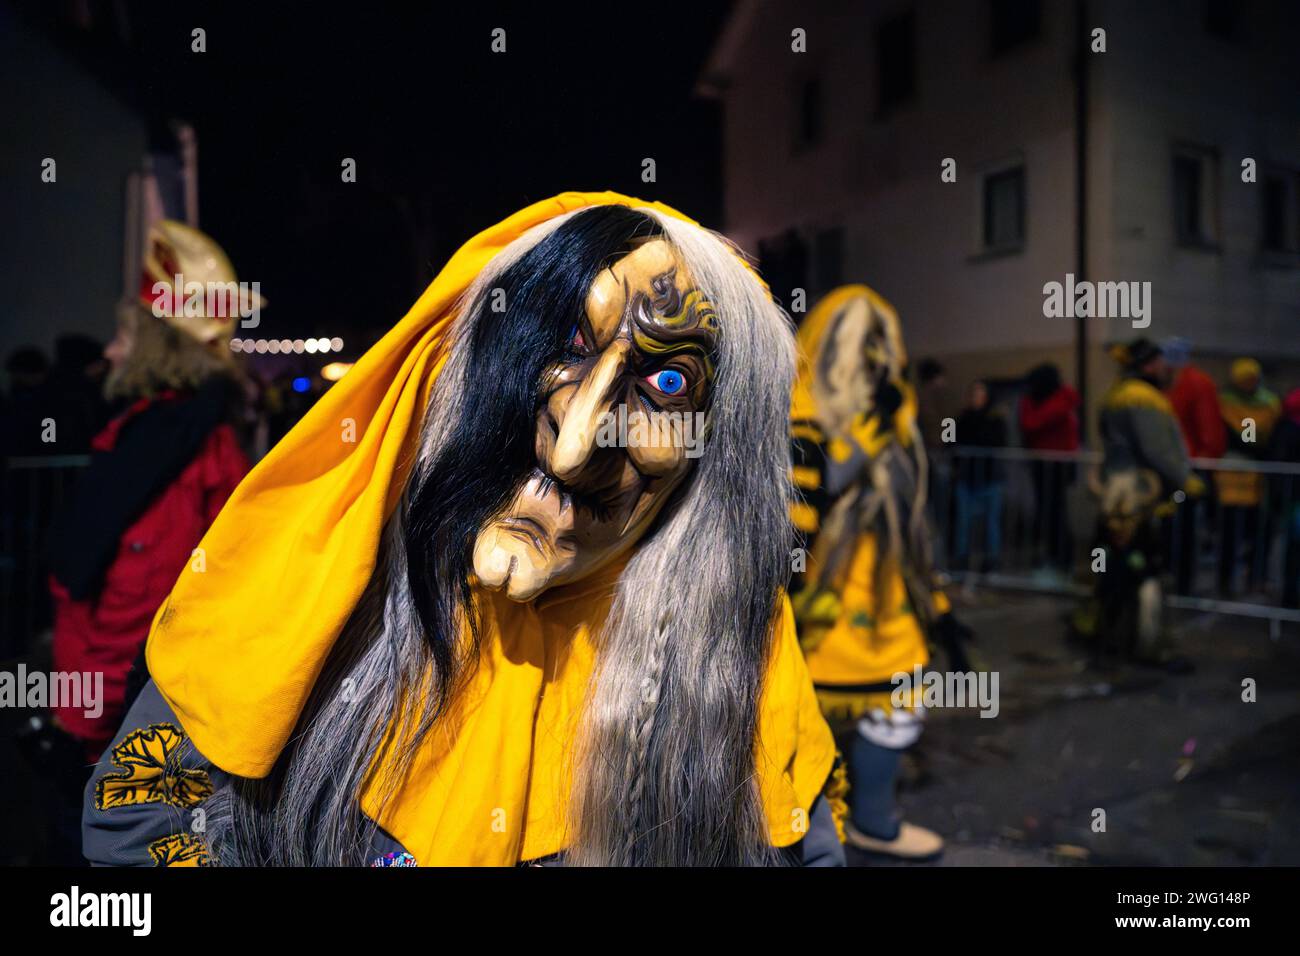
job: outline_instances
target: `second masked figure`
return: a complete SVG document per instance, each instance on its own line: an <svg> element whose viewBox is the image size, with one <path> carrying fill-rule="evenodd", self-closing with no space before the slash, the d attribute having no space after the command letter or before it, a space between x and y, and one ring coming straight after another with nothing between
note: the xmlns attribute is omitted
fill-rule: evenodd
<svg viewBox="0 0 1300 956"><path fill-rule="evenodd" d="M791 589L801 641L823 711L834 721L854 724L848 747L851 817L845 828L848 843L871 852L912 859L936 856L944 844L937 834L899 819L894 796L901 755L919 739L924 714L917 689L909 687L900 699L896 675L905 674L910 683L929 661L928 638L947 647L954 670L968 671L963 645L970 632L956 621L932 571L929 525L925 517L926 459L918 427L915 392L905 378L907 360L897 315L887 302L866 286L854 285L833 290L808 314L798 333L799 372L793 396L791 428L797 496L791 512L807 562Z"/></svg>

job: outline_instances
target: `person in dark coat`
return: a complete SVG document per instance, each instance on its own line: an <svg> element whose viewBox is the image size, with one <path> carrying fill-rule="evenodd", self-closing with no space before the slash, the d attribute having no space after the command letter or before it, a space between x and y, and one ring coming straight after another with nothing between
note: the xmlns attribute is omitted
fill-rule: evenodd
<svg viewBox="0 0 1300 956"><path fill-rule="evenodd" d="M1024 447L1034 452L1055 453L1076 451L1080 445L1079 394L1073 387L1064 383L1057 365L1044 363L1031 370L1025 378L1025 390L1018 405L1018 423ZM1043 536L1043 557L1048 565L1060 569L1068 568L1074 548L1065 514L1067 493L1075 478L1075 462L1044 456L1032 462L1032 475L1035 493L1035 525Z"/></svg>
<svg viewBox="0 0 1300 956"><path fill-rule="evenodd" d="M996 569L1001 551L1001 515L1005 475L1004 463L993 455L984 456L976 453L959 458L956 465L957 481L956 487L957 515L954 549L954 561L957 568L966 569L969 561L971 527L978 518L984 518L983 570ZM1007 445L1007 430L1004 417L990 406L988 387L984 381L976 381L970 386L967 404L956 421L956 442L965 448L1001 449Z"/></svg>

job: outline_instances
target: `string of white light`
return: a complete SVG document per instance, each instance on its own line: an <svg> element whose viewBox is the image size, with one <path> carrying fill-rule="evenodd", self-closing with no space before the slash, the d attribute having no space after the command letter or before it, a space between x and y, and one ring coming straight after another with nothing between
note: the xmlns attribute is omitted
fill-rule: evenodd
<svg viewBox="0 0 1300 956"><path fill-rule="evenodd" d="M332 338L323 337L304 339L232 339L230 343L230 351L250 354L324 354L332 352L341 352L344 346L343 339L337 336Z"/></svg>

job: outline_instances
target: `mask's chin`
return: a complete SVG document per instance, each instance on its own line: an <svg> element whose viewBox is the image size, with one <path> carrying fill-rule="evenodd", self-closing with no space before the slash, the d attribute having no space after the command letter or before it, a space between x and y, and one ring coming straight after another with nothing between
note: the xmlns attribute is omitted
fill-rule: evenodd
<svg viewBox="0 0 1300 956"><path fill-rule="evenodd" d="M539 469L525 481L506 512L486 522L476 537L472 553L473 571L480 586L505 593L512 601L528 602L549 588L571 584L601 569L636 545L687 470L690 462L680 463L675 473L646 480L627 462L618 471L603 476L609 480L601 493L593 492L585 504Z"/></svg>
<svg viewBox="0 0 1300 956"><path fill-rule="evenodd" d="M658 492L629 493L614 511L599 518L571 503L562 503L559 495L548 489L537 495L538 484L530 481L506 514L491 521L477 535L472 554L474 572L480 586L503 592L513 601L528 602L549 588L570 584L600 569L638 542L674 482L665 482Z"/></svg>
<svg viewBox="0 0 1300 956"><path fill-rule="evenodd" d="M480 584L490 589L504 591L510 599L519 602L529 601L554 584L563 583L559 580L570 568L571 560L558 555L544 557L537 545L525 540L528 532L511 524L510 518L492 522L478 534L473 551L474 572Z"/></svg>

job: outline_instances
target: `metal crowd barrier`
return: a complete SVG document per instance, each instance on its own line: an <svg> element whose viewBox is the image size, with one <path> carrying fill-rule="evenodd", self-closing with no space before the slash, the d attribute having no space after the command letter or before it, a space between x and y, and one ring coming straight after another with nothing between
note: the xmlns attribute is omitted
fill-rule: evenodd
<svg viewBox="0 0 1300 956"><path fill-rule="evenodd" d="M51 608L47 582L49 533L55 516L60 512L78 475L89 463L88 455L10 457L0 460L0 623L0 660L8 660L27 653L38 635L51 625Z"/></svg>
<svg viewBox="0 0 1300 956"><path fill-rule="evenodd" d="M1020 448L988 448L956 445L930 449L929 506L936 530L936 560L940 568L966 585L1078 595L1088 592L1091 552L1095 540L1100 503L1089 486L1088 473L1102 461L1099 452L1038 452ZM1208 486L1205 496L1180 502L1171 518L1163 523L1163 554L1168 606L1266 619L1276 639L1283 623L1300 624L1300 464L1227 458L1191 461Z"/></svg>

